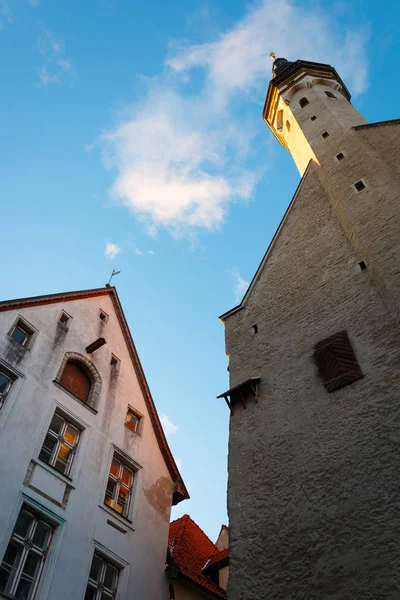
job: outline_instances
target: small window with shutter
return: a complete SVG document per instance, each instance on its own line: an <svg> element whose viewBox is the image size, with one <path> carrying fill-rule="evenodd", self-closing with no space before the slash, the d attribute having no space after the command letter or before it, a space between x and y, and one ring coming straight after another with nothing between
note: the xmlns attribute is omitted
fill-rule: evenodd
<svg viewBox="0 0 400 600"><path fill-rule="evenodd" d="M316 344L315 349L315 359L325 386L328 392L332 392L352 383L364 376L359 365L357 359L346 332L342 331L323 340Z"/></svg>

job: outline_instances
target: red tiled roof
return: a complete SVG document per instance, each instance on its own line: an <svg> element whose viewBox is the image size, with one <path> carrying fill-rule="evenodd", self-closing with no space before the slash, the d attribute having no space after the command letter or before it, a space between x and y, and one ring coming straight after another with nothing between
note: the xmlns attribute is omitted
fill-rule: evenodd
<svg viewBox="0 0 400 600"><path fill-rule="evenodd" d="M179 567L180 573L192 581L210 592L220 598L226 598L226 592L218 585L202 573L202 569L211 557L220 554L219 550L195 522L187 514L170 523L169 538L169 547L174 563Z"/></svg>

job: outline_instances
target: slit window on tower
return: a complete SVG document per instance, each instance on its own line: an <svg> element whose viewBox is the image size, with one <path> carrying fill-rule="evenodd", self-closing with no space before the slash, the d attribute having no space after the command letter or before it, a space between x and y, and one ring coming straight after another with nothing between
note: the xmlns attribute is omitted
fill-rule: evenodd
<svg viewBox="0 0 400 600"><path fill-rule="evenodd" d="M330 91L325 91L325 93L327 97L336 99L337 97Z"/></svg>
<svg viewBox="0 0 400 600"><path fill-rule="evenodd" d="M330 136L329 135L329 134L326 130L323 134L322 132L322 138L325 139Z"/></svg>
<svg viewBox="0 0 400 600"><path fill-rule="evenodd" d="M340 161L344 159L345 155L341 152L337 154L335 158L338 160L336 161Z"/></svg>
<svg viewBox="0 0 400 600"><path fill-rule="evenodd" d="M289 121L287 119L286 123L286 127L288 132L290 132L290 130L291 126Z"/></svg>
<svg viewBox="0 0 400 600"><path fill-rule="evenodd" d="M311 118L311 121L315 121L317 118L314 114Z"/></svg>
<svg viewBox="0 0 400 600"><path fill-rule="evenodd" d="M277 129L280 133L283 129L283 110L279 110L277 114L277 119L276 121L277 125Z"/></svg>
<svg viewBox="0 0 400 600"><path fill-rule="evenodd" d="M309 104L309 102L307 98L308 97L303 97L299 100L299 104L301 108L302 108Z"/></svg>

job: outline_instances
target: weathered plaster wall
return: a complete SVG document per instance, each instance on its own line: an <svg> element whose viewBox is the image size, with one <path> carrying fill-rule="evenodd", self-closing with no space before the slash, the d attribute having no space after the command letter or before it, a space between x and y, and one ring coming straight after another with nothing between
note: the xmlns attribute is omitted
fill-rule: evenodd
<svg viewBox="0 0 400 600"><path fill-rule="evenodd" d="M173 484L156 441L143 396L109 297L94 298L0 313L0 357L22 375L13 387L0 414L0 473L2 482L8 482L0 489L0 559L8 543L7 527L13 526L13 511L22 491L45 507L66 519L59 551L52 572L45 568L43 578L49 582L49 593L40 595L41 600L83 598L93 552L93 539L127 563L122 575L117 600L136 598L159 600L165 596L165 579L164 570ZM71 473L73 487L65 510L23 483L30 461L37 458L56 405L61 407L86 424ZM85 346L103 335L108 343L90 356L102 378L102 387L96 415L53 383L65 352L85 353ZM133 499L132 524L104 508L103 502L113 445L125 453L141 467L136 475ZM22 315L39 331L30 350L21 352L6 335L17 315ZM124 426L128 403L144 416L140 435L133 433ZM62 308L72 316L68 331L64 331L58 324ZM111 351L122 361L118 373L110 367ZM100 308L110 315L108 322L103 324L98 315ZM109 519L126 532L119 531L107 524Z"/></svg>
<svg viewBox="0 0 400 600"><path fill-rule="evenodd" d="M252 376L261 375L259 404L251 402L245 411L240 404L235 407L230 421L228 505L230 522L230 573L228 593L229 600L252 600L256 598L282 598L311 599L398 598L400 593L400 558L397 531L400 527L399 482L400 406L398 400L400 357L399 330L387 288L395 305L399 298L398 244L399 206L395 182L387 178L384 197L381 163L356 144L358 132L340 132L336 141L357 152L345 164L334 164L334 154L343 149L338 143L315 150L322 167L313 164L245 306L226 320L226 349L230 357L231 387ZM347 330L365 377L333 394L326 393L313 359L315 343L343 329ZM365 176L371 184L367 194L350 194L350 183ZM363 240L368 256L358 253L356 239ZM368 269L362 272L357 263L366 257ZM252 335L251 326L257 322L260 333ZM395 266L391 264L393 248L397 250ZM376 263L376 274L369 263ZM382 200L380 211L375 203Z"/></svg>

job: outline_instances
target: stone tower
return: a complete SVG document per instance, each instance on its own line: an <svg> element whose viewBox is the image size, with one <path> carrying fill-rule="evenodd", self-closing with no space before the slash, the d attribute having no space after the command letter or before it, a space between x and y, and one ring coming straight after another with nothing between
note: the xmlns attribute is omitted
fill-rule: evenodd
<svg viewBox="0 0 400 600"><path fill-rule="evenodd" d="M275 62L262 116L279 141L292 153L302 179L282 221L240 305L221 316L226 332L226 351L229 356L230 390L222 394L230 408L228 511L230 519L230 561L229 600L280 599L398 599L400 595L400 241L400 120L370 124L352 107L348 90L333 66L300 60L293 62L278 58Z"/></svg>

